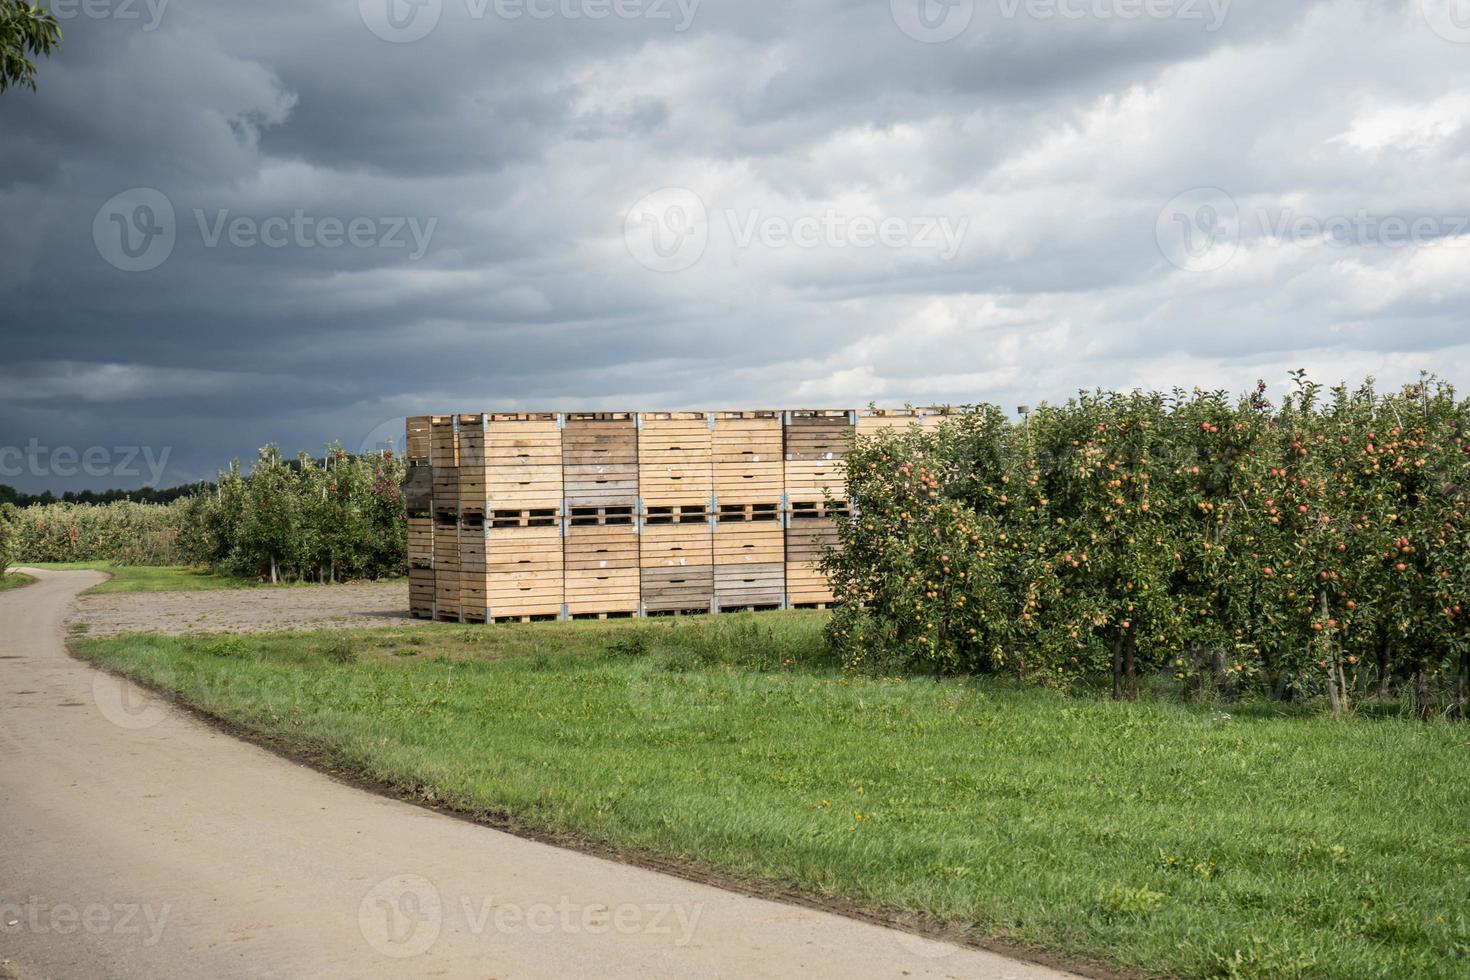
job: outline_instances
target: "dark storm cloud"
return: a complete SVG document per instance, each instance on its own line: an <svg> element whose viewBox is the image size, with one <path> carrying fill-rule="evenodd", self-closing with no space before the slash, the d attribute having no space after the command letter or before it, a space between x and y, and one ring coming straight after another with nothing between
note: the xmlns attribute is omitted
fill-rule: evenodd
<svg viewBox="0 0 1470 980"><path fill-rule="evenodd" d="M1441 217L1470 212L1470 95L1461 71L1470 47L1438 35L1415 4L1177 0L1170 9L1207 15L1137 18L1133 0L960 0L964 29L940 44L905 34L903 1L799 3L713 1L630 5L632 16L497 16L494 0L444 0L432 32L408 44L382 39L368 24L390 0L172 0L156 21L71 18L62 51L40 69L40 92L0 96L0 445L166 446L166 483L197 478L268 441L315 451L334 438L354 449L380 439L403 414L500 407L666 407L814 402L1036 400L1085 384L1208 383L1237 387L1306 362L1326 373L1470 367L1462 332L1467 299L1462 248L1314 247L1247 232L1227 264L1201 273L1169 264L1156 226L1170 197L1192 188L1223 187L1247 224L1259 209ZM699 252L649 253L629 210L646 195L670 187L690 190L709 221ZM898 247L864 245L865 224L927 219L963 227L951 256L906 240ZM143 483L134 476L65 477L48 472L0 476L0 483L62 489ZM127 271L156 257L164 206L173 211L171 248L155 267ZM596 0L559 0L554 10L597 11ZM133 187L157 195L104 206Z"/></svg>

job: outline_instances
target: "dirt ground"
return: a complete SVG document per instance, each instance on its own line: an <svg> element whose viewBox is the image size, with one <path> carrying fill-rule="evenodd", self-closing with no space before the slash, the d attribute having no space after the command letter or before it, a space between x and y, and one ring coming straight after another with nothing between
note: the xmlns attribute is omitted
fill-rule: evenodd
<svg viewBox="0 0 1470 980"><path fill-rule="evenodd" d="M260 632L314 629L412 625L423 621L409 618L407 581L289 588L229 589L188 592L114 593L81 596L69 622L84 624L86 635L103 636L134 632L148 632L174 635L207 632Z"/></svg>

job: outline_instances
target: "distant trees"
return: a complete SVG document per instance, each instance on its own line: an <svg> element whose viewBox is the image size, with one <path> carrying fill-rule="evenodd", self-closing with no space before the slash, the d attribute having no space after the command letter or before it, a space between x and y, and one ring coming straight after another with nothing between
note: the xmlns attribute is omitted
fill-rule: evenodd
<svg viewBox="0 0 1470 980"><path fill-rule="evenodd" d="M17 557L32 561L67 562L103 560L132 565L208 565L239 576L275 581L306 580L328 582L402 574L406 566L406 522L400 489L404 462L390 453L354 457L333 445L321 459L304 454L285 460L276 446L266 446L247 474L236 460L215 482L170 503L158 504L117 500L107 504L71 503L36 504L14 512L13 538Z"/></svg>
<svg viewBox="0 0 1470 980"><path fill-rule="evenodd" d="M15 558L16 532L16 524L19 513L16 507L8 502L0 502L0 575L5 574Z"/></svg>
<svg viewBox="0 0 1470 980"><path fill-rule="evenodd" d="M193 560L243 576L329 582L402 573L406 565L406 523L400 488L404 462L390 452L355 457L333 445L321 461L301 453L295 460L284 460L276 446L264 447L247 476L237 462L221 474L213 493L201 493L185 501L182 537Z"/></svg>

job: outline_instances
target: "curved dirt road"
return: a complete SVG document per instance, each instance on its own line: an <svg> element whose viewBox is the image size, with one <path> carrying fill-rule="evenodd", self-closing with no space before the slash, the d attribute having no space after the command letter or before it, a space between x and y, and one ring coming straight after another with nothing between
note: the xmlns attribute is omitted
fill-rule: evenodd
<svg viewBox="0 0 1470 980"><path fill-rule="evenodd" d="M639 977L947 977L1056 978L1066 974L981 951L939 943L833 915L753 898L517 838L351 788L218 732L67 656L62 623L77 592L102 578L94 572L40 572L34 585L0 594L0 973L26 980L107 977Z"/></svg>

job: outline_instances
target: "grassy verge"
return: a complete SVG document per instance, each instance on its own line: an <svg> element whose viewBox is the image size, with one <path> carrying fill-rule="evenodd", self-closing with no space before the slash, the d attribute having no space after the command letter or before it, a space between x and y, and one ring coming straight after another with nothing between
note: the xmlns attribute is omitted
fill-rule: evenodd
<svg viewBox="0 0 1470 980"><path fill-rule="evenodd" d="M985 682L846 678L825 666L818 614L797 613L646 623L574 623L483 628L434 625L406 629L227 637L131 637L73 640L79 654L166 689L236 725L427 801L572 840L649 855L831 901L948 924L956 929L1144 972L1198 976L1463 977L1470 959L1470 727L1284 716L1265 707L1222 710L1153 701L1119 704Z"/></svg>
<svg viewBox="0 0 1470 980"><path fill-rule="evenodd" d="M17 572L0 572L0 592L2 592L29 584L35 581L35 577Z"/></svg>
<svg viewBox="0 0 1470 980"><path fill-rule="evenodd" d="M94 570L110 573L112 577L86 591L94 593L189 591L248 588L261 587L260 581L219 574L209 569L174 566L119 566L105 561L66 563L26 563L31 567L52 570Z"/></svg>

